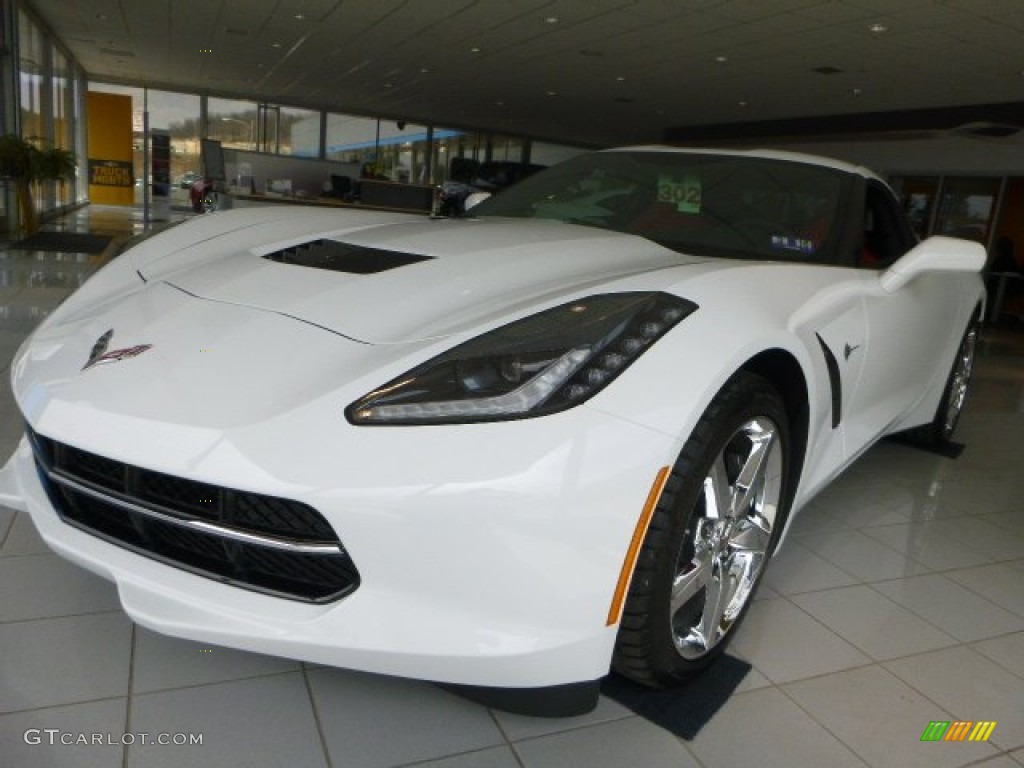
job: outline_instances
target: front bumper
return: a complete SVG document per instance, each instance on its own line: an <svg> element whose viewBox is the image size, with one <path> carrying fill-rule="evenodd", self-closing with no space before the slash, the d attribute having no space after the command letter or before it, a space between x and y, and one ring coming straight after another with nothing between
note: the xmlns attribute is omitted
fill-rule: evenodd
<svg viewBox="0 0 1024 768"><path fill-rule="evenodd" d="M628 544L657 470L673 460L680 446L667 436L583 406L551 417L496 424L377 429L351 427L336 418L338 437L307 445L297 461L295 436L310 426L304 421L224 431L186 429L98 412L64 403L48 409L34 429L100 455L123 455L130 445L134 463L161 472L296 500L317 509L327 519L359 570L361 586L346 597L322 604L299 602L225 584L146 557L79 530L59 519L41 483L28 439L23 439L4 472L0 498L28 511L43 538L56 552L116 583L123 606L133 620L156 631L185 638L349 668L471 686L544 687L597 679L607 673L617 628L605 622Z"/></svg>

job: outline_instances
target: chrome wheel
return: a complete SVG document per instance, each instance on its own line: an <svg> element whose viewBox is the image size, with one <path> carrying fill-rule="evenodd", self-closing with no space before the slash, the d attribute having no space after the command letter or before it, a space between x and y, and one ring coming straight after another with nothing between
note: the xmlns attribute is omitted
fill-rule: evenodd
<svg viewBox="0 0 1024 768"><path fill-rule="evenodd" d="M768 417L755 417L740 425L711 463L682 541L670 592L669 617L676 652L686 660L700 659L718 646L739 618L753 593L769 552L783 490L783 454L778 425Z"/></svg>
<svg viewBox="0 0 1024 768"><path fill-rule="evenodd" d="M953 432L963 408L972 374L977 337L977 327L971 326L963 338L950 378L946 403L946 408L942 427L943 435L948 438Z"/></svg>
<svg viewBox="0 0 1024 768"><path fill-rule="evenodd" d="M615 671L639 683L658 688L674 686L707 668L727 647L749 607L786 519L789 491L790 426L785 401L771 383L759 375L741 370L726 382L707 407L686 440L663 485L641 546L623 610L612 661Z"/></svg>

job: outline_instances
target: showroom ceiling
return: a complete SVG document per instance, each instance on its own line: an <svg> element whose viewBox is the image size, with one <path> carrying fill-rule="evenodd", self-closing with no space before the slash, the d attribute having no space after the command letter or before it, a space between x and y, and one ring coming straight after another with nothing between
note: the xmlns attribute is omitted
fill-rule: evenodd
<svg viewBox="0 0 1024 768"><path fill-rule="evenodd" d="M475 127L598 144L659 140L668 128L1024 101L1024 0L30 0L41 17L69 47L92 79L204 92L456 127Z"/></svg>

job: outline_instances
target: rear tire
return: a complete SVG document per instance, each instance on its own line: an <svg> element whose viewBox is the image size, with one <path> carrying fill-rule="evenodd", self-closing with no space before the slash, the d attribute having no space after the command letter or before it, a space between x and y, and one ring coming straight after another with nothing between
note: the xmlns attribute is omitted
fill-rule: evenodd
<svg viewBox="0 0 1024 768"><path fill-rule="evenodd" d="M920 443L937 447L947 445L951 439L963 410L972 377L979 326L977 322L972 320L965 331L949 374L938 406L932 422L909 431L910 436Z"/></svg>
<svg viewBox="0 0 1024 768"><path fill-rule="evenodd" d="M705 668L723 652L751 603L785 519L788 495L789 439L787 415L781 397L764 378L740 371L716 395L686 442L671 471L648 528L628 592L612 662L613 669L632 680L654 687L672 687Z"/></svg>

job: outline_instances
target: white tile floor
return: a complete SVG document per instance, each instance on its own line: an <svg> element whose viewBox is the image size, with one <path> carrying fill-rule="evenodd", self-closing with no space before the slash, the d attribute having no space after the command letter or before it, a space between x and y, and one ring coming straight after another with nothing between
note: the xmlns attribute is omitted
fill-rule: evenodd
<svg viewBox="0 0 1024 768"><path fill-rule="evenodd" d="M114 588L48 552L25 517L0 508L0 766L331 766L335 768L413 765L438 768L733 766L978 766L1008 768L1024 767L1024 500L1024 327L986 330L974 391L958 436L968 447L955 462L889 442L876 447L802 514L790 542L770 568L760 597L731 649L754 666L738 690L693 742L684 742L606 699L588 716L561 720L535 719L487 710L426 684L321 667L167 638L132 625L118 608ZM10 360L24 335L100 263L96 256L8 251L0 251L0 459L12 451L21 429L7 383ZM69 745L26 744L28 729L57 729L62 734L102 734L105 742L142 733L202 734L204 744L175 746L103 744ZM998 723L988 743L921 743L920 736L931 720L994 720ZM136 213L96 207L69 218L67 227L122 233L141 227Z"/></svg>

